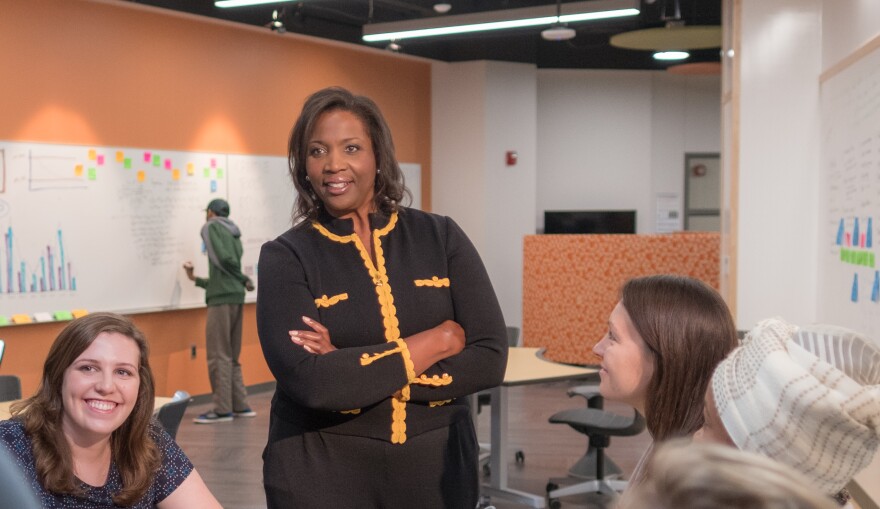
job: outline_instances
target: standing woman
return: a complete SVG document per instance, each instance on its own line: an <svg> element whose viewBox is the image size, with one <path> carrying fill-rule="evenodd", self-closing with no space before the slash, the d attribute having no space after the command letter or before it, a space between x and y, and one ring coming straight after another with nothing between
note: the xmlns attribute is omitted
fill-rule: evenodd
<svg viewBox="0 0 880 509"><path fill-rule="evenodd" d="M473 245L452 219L399 206L406 192L388 126L374 101L341 88L326 88L308 97L289 141L290 172L298 194L294 215L303 222L263 246L259 262L258 329L265 358L278 383L272 403L268 443L264 452L264 481L269 508L314 508L323 507L460 509L476 507L479 495L477 464L478 447L466 395L501 384L506 364L507 346L505 323L485 269Z"/></svg>
<svg viewBox="0 0 880 509"><path fill-rule="evenodd" d="M621 289L621 298L609 317L609 332L592 350L601 358L600 392L606 399L628 403L645 416L647 427L655 443L673 438L692 436L703 425L703 398L714 368L737 344L736 328L728 308L717 292L701 281L684 276L668 275L655 275L628 280ZM630 479L631 484L639 484L644 474L644 467L653 450L653 443L640 461Z"/></svg>
<svg viewBox="0 0 880 509"><path fill-rule="evenodd" d="M185 454L152 416L154 397L153 376L149 365L147 344L142 332L124 317L109 313L94 313L70 322L53 343L46 359L40 385L34 396L12 406L13 419L0 422L0 444L7 447L45 508L99 509L117 507L174 509L221 508Z"/></svg>

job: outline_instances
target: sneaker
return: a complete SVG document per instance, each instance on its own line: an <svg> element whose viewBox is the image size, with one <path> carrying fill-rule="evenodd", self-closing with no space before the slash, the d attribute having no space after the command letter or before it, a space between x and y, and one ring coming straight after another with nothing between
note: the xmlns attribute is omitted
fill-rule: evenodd
<svg viewBox="0 0 880 509"><path fill-rule="evenodd" d="M211 424L219 422L227 422L233 420L233 413L219 414L213 411L211 411L200 415L192 420L194 422L200 424Z"/></svg>
<svg viewBox="0 0 880 509"><path fill-rule="evenodd" d="M233 411L233 416L236 417L254 417L258 414L250 408L246 408L243 410L237 411Z"/></svg>

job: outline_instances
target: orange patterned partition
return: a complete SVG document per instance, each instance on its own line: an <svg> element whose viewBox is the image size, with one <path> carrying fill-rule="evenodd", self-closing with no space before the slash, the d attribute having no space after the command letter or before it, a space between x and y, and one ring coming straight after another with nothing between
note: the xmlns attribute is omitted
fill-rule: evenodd
<svg viewBox="0 0 880 509"><path fill-rule="evenodd" d="M532 235L524 238L523 303L523 346L546 347L545 356L553 361L576 364L597 364L599 360L590 349L606 333L608 316L619 299L619 289L625 281L633 277L663 273L673 273L695 277L718 289L720 284L720 235L716 233L677 233L651 235Z"/></svg>

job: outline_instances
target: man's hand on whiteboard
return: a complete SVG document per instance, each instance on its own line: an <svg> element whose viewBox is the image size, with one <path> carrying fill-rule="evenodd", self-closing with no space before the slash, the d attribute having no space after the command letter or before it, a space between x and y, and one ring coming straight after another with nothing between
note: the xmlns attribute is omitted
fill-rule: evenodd
<svg viewBox="0 0 880 509"><path fill-rule="evenodd" d="M185 271L187 276L191 281L195 281L196 278L195 278L193 270L193 266L192 262L188 261L183 264L183 267Z"/></svg>
<svg viewBox="0 0 880 509"><path fill-rule="evenodd" d="M253 282L250 278L247 278L245 282L245 287L248 292L255 290L255 286Z"/></svg>

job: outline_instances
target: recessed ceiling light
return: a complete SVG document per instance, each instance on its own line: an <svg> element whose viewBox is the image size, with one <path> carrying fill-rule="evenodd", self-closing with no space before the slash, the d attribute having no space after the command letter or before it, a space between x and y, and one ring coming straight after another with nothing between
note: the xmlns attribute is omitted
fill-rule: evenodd
<svg viewBox="0 0 880 509"><path fill-rule="evenodd" d="M448 13L451 9L452 7L450 3L447 3L443 2L445 3L437 3L433 5L433 7L434 11L440 14L444 14Z"/></svg>
<svg viewBox="0 0 880 509"><path fill-rule="evenodd" d="M654 53L653 57L654 59L667 61L672 60L680 60L688 58L690 56L688 52L680 51L663 51Z"/></svg>
<svg viewBox="0 0 880 509"><path fill-rule="evenodd" d="M576 32L574 29L561 25L557 25L546 29L541 32L541 37L546 40L553 41L560 41L572 39L576 36Z"/></svg>

